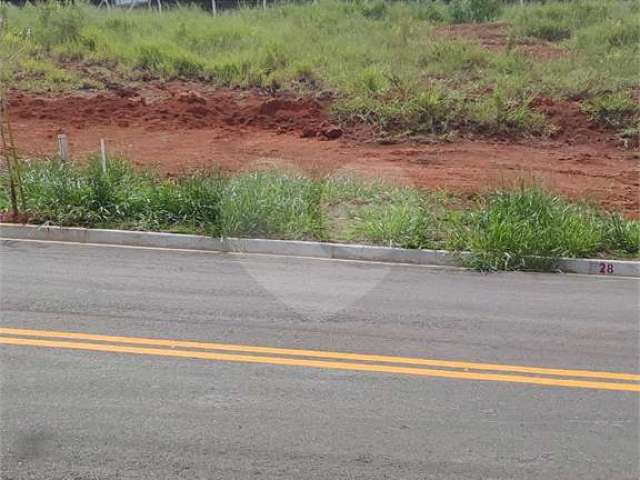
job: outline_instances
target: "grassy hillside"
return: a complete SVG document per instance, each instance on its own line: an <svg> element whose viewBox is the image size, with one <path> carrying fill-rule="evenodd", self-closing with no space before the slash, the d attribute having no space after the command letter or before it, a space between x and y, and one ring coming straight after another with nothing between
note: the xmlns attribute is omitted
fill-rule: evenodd
<svg viewBox="0 0 640 480"><path fill-rule="evenodd" d="M623 0L597 0L530 2L525 8L496 1L457 0L447 4L436 1L397 2L320 0L316 3L282 5L266 9L242 9L215 17L196 8L175 8L161 14L151 11L100 10L85 5L65 6L54 3L19 8L2 6L3 28L0 39L3 83L31 89L60 89L101 86L68 66L80 63L117 72L118 78L143 79L156 77L197 79L227 86L283 88L315 92L331 89L337 96L334 115L343 122L366 121L382 131L440 134L459 129L484 133L544 133L551 127L529 105L539 94L583 99L585 112L618 130L637 128L638 108L630 92L639 85L640 57L640 3ZM447 23L504 20L510 24L509 43L504 50L488 50L470 40L455 40L437 30ZM551 58L535 58L516 47L525 39L539 39L557 44L564 52Z"/></svg>

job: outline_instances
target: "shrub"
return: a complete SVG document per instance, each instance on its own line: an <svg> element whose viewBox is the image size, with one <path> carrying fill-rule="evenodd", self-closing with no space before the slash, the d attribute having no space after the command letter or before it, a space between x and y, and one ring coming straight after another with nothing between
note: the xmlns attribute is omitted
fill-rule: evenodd
<svg viewBox="0 0 640 480"><path fill-rule="evenodd" d="M360 4L360 10L363 16L370 19L379 20L385 17L387 13L387 6L385 0L366 0Z"/></svg>
<svg viewBox="0 0 640 480"><path fill-rule="evenodd" d="M496 90L492 94L473 103L470 107L470 121L473 128L480 132L490 134L526 132L537 133L544 133L546 129L544 116L531 110L528 99L508 98L500 90Z"/></svg>

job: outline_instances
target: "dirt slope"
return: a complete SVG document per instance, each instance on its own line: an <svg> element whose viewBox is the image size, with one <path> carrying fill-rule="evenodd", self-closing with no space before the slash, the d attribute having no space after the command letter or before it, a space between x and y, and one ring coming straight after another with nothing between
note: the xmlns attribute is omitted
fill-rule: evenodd
<svg viewBox="0 0 640 480"><path fill-rule="evenodd" d="M122 89L100 94L82 93L58 97L36 97L18 92L11 93L10 104L18 150L25 155L34 157L55 154L57 133L64 131L69 136L72 155L78 159L96 151L100 138L106 138L111 153L121 153L139 165L155 166L166 174L175 175L196 168L217 166L231 172L267 164L293 166L315 175L352 171L431 189L439 189L468 194L525 181L534 181L570 197L592 199L607 208L623 210L630 217L638 217L640 179L638 153L618 148L613 134L590 123L575 104L557 104L542 98L536 106L560 127L556 138L544 141L483 140L465 139L452 143L377 145L365 129L341 131L331 124L327 112L327 104L311 98L297 98L290 94L271 95L255 91L218 90L202 85L171 83L149 85L142 90Z"/></svg>

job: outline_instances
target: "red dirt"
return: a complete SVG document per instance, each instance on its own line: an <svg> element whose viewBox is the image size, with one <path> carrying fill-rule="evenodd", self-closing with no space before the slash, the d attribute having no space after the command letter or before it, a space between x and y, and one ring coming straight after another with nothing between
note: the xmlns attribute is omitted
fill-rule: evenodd
<svg viewBox="0 0 640 480"><path fill-rule="evenodd" d="M342 133L329 122L322 105L314 99L295 97L284 94L274 98L255 93L226 90L203 92L174 84L163 86L159 84L156 88L140 93L127 87L111 93L80 96L76 95L45 99L18 93L11 97L10 106L13 116L18 120L43 120L56 122L64 118L64 127L84 129L100 126L113 126L122 128L139 127L152 131L161 130L257 127L281 132L299 132L308 137L338 138Z"/></svg>
<svg viewBox="0 0 640 480"><path fill-rule="evenodd" d="M548 60L561 57L567 53L564 49L550 42L540 40L526 39L512 39L510 42L509 33L509 24L501 22L495 22L493 23L465 24L454 24L436 29L437 33L448 37L475 42L484 48L495 51L502 51L507 49L511 45L514 50L518 51L538 60Z"/></svg>
<svg viewBox="0 0 640 480"><path fill-rule="evenodd" d="M364 129L340 131L328 121L325 105L309 98L297 98L289 94L269 95L255 91L218 90L192 84L173 83L166 85L150 85L139 91L123 89L105 94L80 94L48 98L13 92L9 98L17 147L22 154L33 157L53 155L56 148L56 134L62 131L68 133L72 157L79 159L97 151L100 138L106 138L110 153L121 153L138 165L154 166L165 174L174 175L198 168L217 166L228 171L250 169L262 165L293 166L311 174L323 175L351 171L430 189L440 189L468 195L522 181L535 182L569 197L592 199L605 208L621 210L629 217L639 217L640 154L617 148L613 134L589 122L574 102L556 104L546 98L537 101L535 107L544 112L561 128L554 139L522 142L464 139L451 143L376 145Z"/></svg>

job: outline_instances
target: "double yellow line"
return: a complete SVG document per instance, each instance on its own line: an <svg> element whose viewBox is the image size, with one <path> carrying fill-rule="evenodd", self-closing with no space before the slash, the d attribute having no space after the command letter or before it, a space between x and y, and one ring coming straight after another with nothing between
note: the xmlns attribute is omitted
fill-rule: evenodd
<svg viewBox="0 0 640 480"><path fill-rule="evenodd" d="M598 371L557 369L523 366L456 361L310 350L291 349L217 343L100 335L59 331L34 330L11 328L0 328L0 344L19 346L40 347L105 352L249 363L367 372L372 372L458 379L517 383L547 386L640 392L640 374Z"/></svg>

